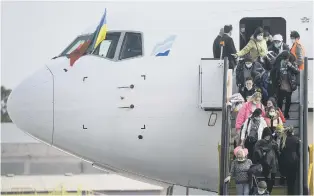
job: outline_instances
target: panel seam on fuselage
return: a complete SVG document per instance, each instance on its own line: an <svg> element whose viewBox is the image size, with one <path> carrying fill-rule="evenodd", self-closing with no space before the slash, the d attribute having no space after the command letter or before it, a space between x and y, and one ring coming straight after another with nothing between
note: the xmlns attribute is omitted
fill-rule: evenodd
<svg viewBox="0 0 314 196"><path fill-rule="evenodd" d="M54 97L55 99L54 92L54 75L51 70L50 70L48 66L45 67L50 71L52 78L52 85L53 85L52 89L53 87L52 92L53 96L52 97L52 116L53 114L52 119L52 124L53 122L52 129L52 134L51 145L53 145L54 133L54 128L55 124L54 120L55 122L54 116L55 118L54 109Z"/></svg>

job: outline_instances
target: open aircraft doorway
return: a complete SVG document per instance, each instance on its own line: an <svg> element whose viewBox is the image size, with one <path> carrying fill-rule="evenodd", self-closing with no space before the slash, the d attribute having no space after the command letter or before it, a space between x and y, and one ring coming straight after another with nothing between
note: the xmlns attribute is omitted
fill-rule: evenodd
<svg viewBox="0 0 314 196"><path fill-rule="evenodd" d="M283 41L285 44L287 39L286 36L286 21L284 18L278 17L247 17L240 20L240 50L242 50L246 45L249 41L254 32L257 27L262 27L265 31L269 32L272 36L278 34L282 35L283 39Z"/></svg>

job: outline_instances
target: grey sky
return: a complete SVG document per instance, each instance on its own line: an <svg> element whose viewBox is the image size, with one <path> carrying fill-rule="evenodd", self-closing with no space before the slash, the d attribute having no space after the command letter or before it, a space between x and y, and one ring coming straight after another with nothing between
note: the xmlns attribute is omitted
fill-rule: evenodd
<svg viewBox="0 0 314 196"><path fill-rule="evenodd" d="M40 68L53 57L58 54L81 32L87 27L99 21L108 3L104 2L54 2L2 2L1 11L1 84L9 88L13 88L19 84L24 79Z"/></svg>

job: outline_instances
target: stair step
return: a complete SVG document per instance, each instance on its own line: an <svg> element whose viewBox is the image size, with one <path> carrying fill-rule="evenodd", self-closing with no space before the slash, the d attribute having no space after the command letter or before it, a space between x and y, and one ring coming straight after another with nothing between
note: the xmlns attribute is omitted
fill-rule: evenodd
<svg viewBox="0 0 314 196"><path fill-rule="evenodd" d="M299 126L299 119L297 118L290 118L289 120L288 118L284 124L286 126L300 127Z"/></svg>

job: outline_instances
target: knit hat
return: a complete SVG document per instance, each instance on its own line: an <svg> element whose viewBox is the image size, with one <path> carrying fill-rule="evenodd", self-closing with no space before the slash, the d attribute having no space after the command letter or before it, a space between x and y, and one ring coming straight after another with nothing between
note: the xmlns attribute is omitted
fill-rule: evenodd
<svg viewBox="0 0 314 196"><path fill-rule="evenodd" d="M281 41L282 43L283 40L282 35L278 34L276 34L275 36L274 34L273 41Z"/></svg>

